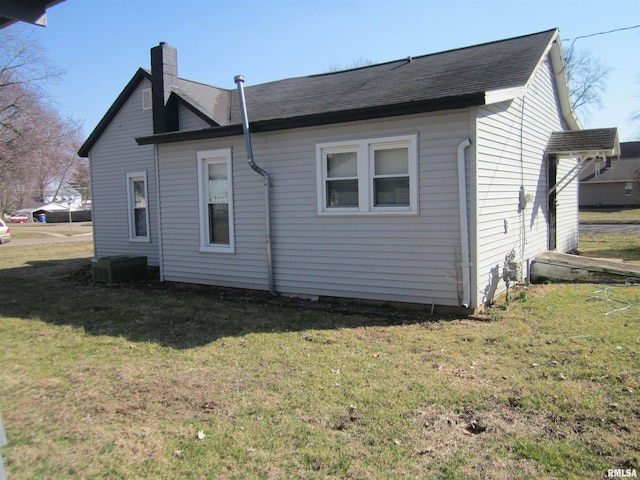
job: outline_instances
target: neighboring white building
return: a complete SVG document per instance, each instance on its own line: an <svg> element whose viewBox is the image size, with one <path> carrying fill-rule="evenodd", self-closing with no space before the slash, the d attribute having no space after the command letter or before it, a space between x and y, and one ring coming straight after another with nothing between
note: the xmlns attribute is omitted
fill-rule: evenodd
<svg viewBox="0 0 640 480"><path fill-rule="evenodd" d="M61 187L59 188L45 188L43 201L46 204L56 203L65 206L68 211L70 203L72 211L81 209L83 204L81 193L74 189L69 187Z"/></svg>
<svg viewBox="0 0 640 480"><path fill-rule="evenodd" d="M271 175L272 239L267 245L264 180L249 167L237 92L178 79L176 51L164 43L151 49L152 73L140 68L78 152L91 160L95 254L99 257L126 254L147 256L149 264L159 266L162 280L274 291L278 293L406 302L473 309L488 303L505 288L502 278L505 266L513 268L515 276L525 279L530 261L548 248L566 252L578 247L578 187L574 173L578 160L592 147L575 145L568 151L563 132L581 129L570 107L558 31L552 30L521 37L344 71L283 80L245 88L255 162ZM557 139L565 140L562 151L547 147L553 132Z"/></svg>

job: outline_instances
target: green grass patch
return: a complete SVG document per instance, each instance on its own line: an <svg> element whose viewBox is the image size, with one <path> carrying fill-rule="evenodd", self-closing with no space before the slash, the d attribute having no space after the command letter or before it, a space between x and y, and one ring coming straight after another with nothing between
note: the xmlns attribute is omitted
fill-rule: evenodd
<svg viewBox="0 0 640 480"><path fill-rule="evenodd" d="M636 208L631 208L627 209L610 209L588 210L580 210L580 222L585 223L610 224L640 224L640 209Z"/></svg>
<svg viewBox="0 0 640 480"><path fill-rule="evenodd" d="M578 249L580 255L588 257L621 259L626 262L640 264L640 236L636 234L622 234L612 233L610 234L581 234Z"/></svg>
<svg viewBox="0 0 640 480"><path fill-rule="evenodd" d="M396 315L391 311L343 314L319 307L311 309L268 302L262 294L233 295L213 289L169 286L146 282L114 287L94 286L74 275L92 254L90 242L50 245L46 249L22 246L0 250L0 408L9 443L2 452L9 478L298 478L302 479L349 478L599 478L610 468L640 467L638 392L640 388L640 287L604 289L595 285L536 285L514 292L508 311L497 307L491 322L429 316L429 307ZM626 302L631 308L610 314L614 301Z"/></svg>

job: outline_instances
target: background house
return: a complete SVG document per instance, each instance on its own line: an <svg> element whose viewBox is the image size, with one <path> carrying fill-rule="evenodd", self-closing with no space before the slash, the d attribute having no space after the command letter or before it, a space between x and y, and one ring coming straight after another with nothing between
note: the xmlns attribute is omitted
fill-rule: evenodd
<svg viewBox="0 0 640 480"><path fill-rule="evenodd" d="M640 207L640 142L634 142L620 142L620 156L597 160L580 172L580 208L625 207Z"/></svg>
<svg viewBox="0 0 640 480"><path fill-rule="evenodd" d="M548 249L565 252L578 247L577 162L592 155L616 155L615 133L605 143L591 144L588 130L575 137L565 134L581 129L571 109L564 71L558 31L551 30L517 38L337 72L293 78L245 88L255 160L271 177L270 211L266 214L265 180L250 168L237 92L178 78L176 50L163 42L151 50L151 71L138 70L78 152L91 160L95 255L146 255L149 265L158 265L162 280L265 290L272 285L277 293L406 302L473 309L491 301L504 287L504 273L517 280L526 278L531 260ZM272 236L265 235L267 216L272 222Z"/></svg>
<svg viewBox="0 0 640 480"><path fill-rule="evenodd" d="M45 189L43 193L43 201L45 204L56 203L66 207L68 211L70 204L71 206L71 210L74 211L82 208L82 196L80 192L70 187L65 187L55 188L51 187Z"/></svg>

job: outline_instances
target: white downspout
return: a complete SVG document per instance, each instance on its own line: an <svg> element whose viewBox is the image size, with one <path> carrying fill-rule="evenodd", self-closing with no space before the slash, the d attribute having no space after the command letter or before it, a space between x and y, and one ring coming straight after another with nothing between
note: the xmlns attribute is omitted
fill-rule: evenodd
<svg viewBox="0 0 640 480"><path fill-rule="evenodd" d="M471 266L470 259L469 234L468 223L467 195L465 150L471 145L470 139L465 139L459 145L457 151L458 180L460 233L461 233L461 253L462 289L463 293L462 300L462 306L468 308L470 304L470 270Z"/></svg>

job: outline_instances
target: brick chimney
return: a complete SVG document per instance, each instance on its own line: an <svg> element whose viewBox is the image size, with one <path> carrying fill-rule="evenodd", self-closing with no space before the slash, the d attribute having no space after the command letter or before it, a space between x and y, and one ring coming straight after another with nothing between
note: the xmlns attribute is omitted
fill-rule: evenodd
<svg viewBox="0 0 640 480"><path fill-rule="evenodd" d="M159 45L151 49L151 65L152 99L153 126L154 134L170 132L178 130L178 117L177 102L168 102L173 86L177 84L177 50L164 42L160 42Z"/></svg>

